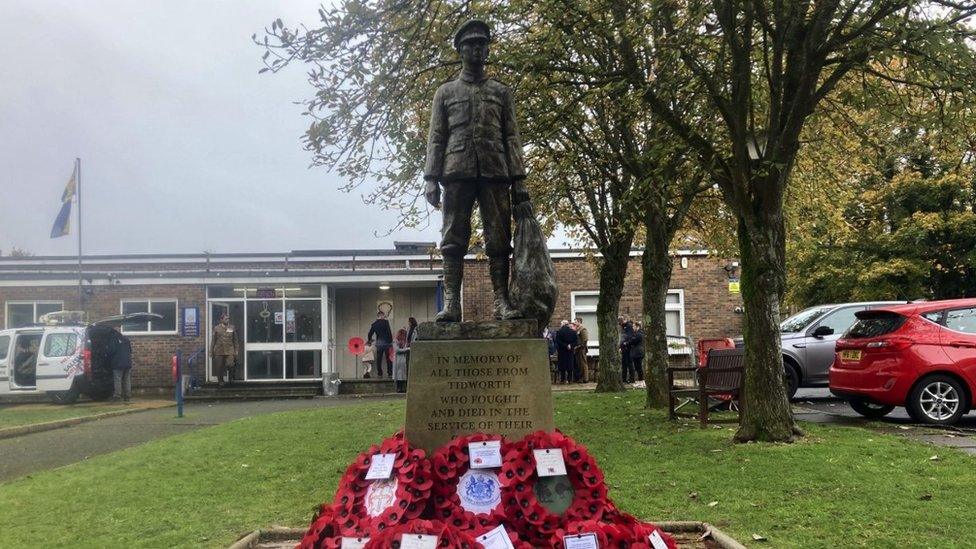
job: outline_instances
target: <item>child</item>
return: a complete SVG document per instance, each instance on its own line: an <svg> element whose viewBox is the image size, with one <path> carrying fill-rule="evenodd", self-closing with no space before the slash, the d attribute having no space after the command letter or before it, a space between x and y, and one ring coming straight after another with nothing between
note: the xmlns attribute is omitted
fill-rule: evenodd
<svg viewBox="0 0 976 549"><path fill-rule="evenodd" d="M375 355L376 349L374 343L367 343L361 356L364 371L363 378L367 379L371 377L371 372L375 359Z"/></svg>

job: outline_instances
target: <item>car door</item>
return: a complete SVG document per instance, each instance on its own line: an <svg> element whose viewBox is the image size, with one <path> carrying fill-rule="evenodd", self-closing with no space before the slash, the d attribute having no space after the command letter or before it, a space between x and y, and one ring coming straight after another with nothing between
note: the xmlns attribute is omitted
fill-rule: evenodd
<svg viewBox="0 0 976 549"><path fill-rule="evenodd" d="M0 335L0 394L8 392L10 387L10 373L9 366L10 362L9 358L12 339L11 335Z"/></svg>
<svg viewBox="0 0 976 549"><path fill-rule="evenodd" d="M943 348L950 359L961 372L966 376L971 387L976 385L976 307L949 309L946 313L944 319L945 330L942 335Z"/></svg>
<svg viewBox="0 0 976 549"><path fill-rule="evenodd" d="M38 391L63 391L71 388L67 373L74 363L80 356L81 351L80 347L81 341L78 329L67 327L65 328L54 328L46 331L41 342L37 365L36 383Z"/></svg>
<svg viewBox="0 0 976 549"><path fill-rule="evenodd" d="M802 341L805 371L804 375L807 383L822 383L827 381L828 371L834 360L836 341L857 321L855 313L866 309L865 304L856 306L840 307L831 312L807 329L806 336ZM825 331L829 327L833 333L815 335L819 331Z"/></svg>

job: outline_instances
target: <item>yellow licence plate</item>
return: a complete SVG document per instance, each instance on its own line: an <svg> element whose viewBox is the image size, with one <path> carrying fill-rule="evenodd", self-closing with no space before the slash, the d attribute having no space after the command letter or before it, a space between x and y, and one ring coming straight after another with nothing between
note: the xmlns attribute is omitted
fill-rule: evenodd
<svg viewBox="0 0 976 549"><path fill-rule="evenodd" d="M841 360L851 362L860 361L861 357L861 350L842 350L841 353Z"/></svg>

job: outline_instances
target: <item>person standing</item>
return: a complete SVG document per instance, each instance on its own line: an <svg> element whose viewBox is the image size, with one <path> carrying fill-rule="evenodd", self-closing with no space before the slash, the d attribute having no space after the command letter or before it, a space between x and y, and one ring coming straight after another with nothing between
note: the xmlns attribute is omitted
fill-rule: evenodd
<svg viewBox="0 0 976 549"><path fill-rule="evenodd" d="M588 381L588 366L587 362L588 350L588 332L583 323L582 318L577 317L574 324L577 334L578 341L575 353L575 382L584 383Z"/></svg>
<svg viewBox="0 0 976 549"><path fill-rule="evenodd" d="M575 350L578 343L578 335L567 320L562 320L560 329L556 332L555 341L557 349L557 358L559 377L559 383L572 382L574 364L575 366Z"/></svg>
<svg viewBox="0 0 976 549"><path fill-rule="evenodd" d="M229 383L233 378L233 369L235 365L239 347L239 341L235 326L230 321L228 313L222 313L219 318L219 323L212 329L211 354L214 374L217 379L218 387L224 387L224 374L227 373Z"/></svg>
<svg viewBox="0 0 976 549"><path fill-rule="evenodd" d="M409 350L408 332L404 329L399 329L393 343L393 347L395 354L393 369L392 373L397 393L405 393L407 380L407 357Z"/></svg>
<svg viewBox="0 0 976 549"><path fill-rule="evenodd" d="M118 340L115 351L112 356L112 365L114 386L113 401L117 401L122 400L127 403L131 400L131 359L132 355L131 342L128 338L120 334Z"/></svg>
<svg viewBox="0 0 976 549"><path fill-rule="evenodd" d="M384 370L383 366L385 362L388 375L392 377L392 365L389 359L389 350L393 340L391 327L385 315L382 311L378 311L376 319L371 326L367 336L367 343L373 343L375 338L375 351L376 355L375 362L377 370L377 377L382 379Z"/></svg>
<svg viewBox="0 0 976 549"><path fill-rule="evenodd" d="M634 378L633 365L630 356L630 349L631 341L634 335L633 324L629 321L624 321L621 332L620 344L621 362L622 382L626 384L630 384L634 382Z"/></svg>
<svg viewBox="0 0 976 549"><path fill-rule="evenodd" d="M640 322L634 323L634 330L630 342L630 358L633 370L636 374L637 381L644 381L643 362L645 349L644 344L645 335Z"/></svg>

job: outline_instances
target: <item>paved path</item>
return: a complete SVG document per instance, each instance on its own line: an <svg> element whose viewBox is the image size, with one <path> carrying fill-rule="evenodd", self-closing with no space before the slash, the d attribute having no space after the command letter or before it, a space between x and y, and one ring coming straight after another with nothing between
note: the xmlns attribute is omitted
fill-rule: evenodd
<svg viewBox="0 0 976 549"><path fill-rule="evenodd" d="M312 408L339 406L360 402L368 399L332 398L307 399L187 403L184 418L176 418L176 408L164 408L104 419L65 428L0 440L0 483L5 481L35 472L59 467L154 440L246 417L282 411Z"/></svg>
<svg viewBox="0 0 976 549"><path fill-rule="evenodd" d="M856 413L843 401L832 396L827 389L801 389L793 403L795 417L799 420L825 424L862 426L890 434L905 436L915 440L939 446L953 447L971 455L976 455L976 413L971 413L963 417L959 423L953 427L935 428L914 423L910 418L904 408L898 407L887 416L879 420L870 420Z"/></svg>

